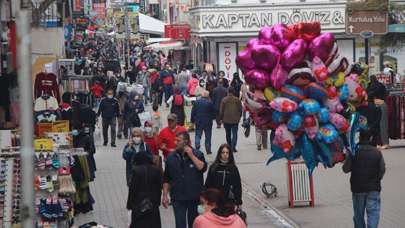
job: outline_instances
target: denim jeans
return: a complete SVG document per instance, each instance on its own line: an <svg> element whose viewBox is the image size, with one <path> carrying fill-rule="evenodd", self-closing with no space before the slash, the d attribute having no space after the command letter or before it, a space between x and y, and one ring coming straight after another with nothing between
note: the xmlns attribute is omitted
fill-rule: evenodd
<svg viewBox="0 0 405 228"><path fill-rule="evenodd" d="M238 133L238 124L230 124L224 123L224 127L226 132L226 140L228 145L234 150L236 149Z"/></svg>
<svg viewBox="0 0 405 228"><path fill-rule="evenodd" d="M144 87L144 95L143 93L144 100L144 104L148 104L149 100L150 100L149 87Z"/></svg>
<svg viewBox="0 0 405 228"><path fill-rule="evenodd" d="M171 85L164 85L163 87L165 98L165 102L167 102L167 101L170 97L171 96L173 95L173 86Z"/></svg>
<svg viewBox="0 0 405 228"><path fill-rule="evenodd" d="M192 228L195 219L198 215L198 211L197 209L199 202L198 200L175 200L172 202L175 218L176 228L187 228L187 224L188 224L188 228Z"/></svg>
<svg viewBox="0 0 405 228"><path fill-rule="evenodd" d="M377 228L379 223L381 202L380 197L380 192L372 191L373 192L359 193L354 193L352 194L354 214L353 221L354 219L354 228ZM365 212L367 212L367 227L364 218L365 216Z"/></svg>
<svg viewBox="0 0 405 228"><path fill-rule="evenodd" d="M197 125L196 124L195 135L195 146L196 148L200 146L200 143L203 132L204 132L205 138L205 148L207 152L211 152L211 146L212 128L212 124L211 124L203 126Z"/></svg>

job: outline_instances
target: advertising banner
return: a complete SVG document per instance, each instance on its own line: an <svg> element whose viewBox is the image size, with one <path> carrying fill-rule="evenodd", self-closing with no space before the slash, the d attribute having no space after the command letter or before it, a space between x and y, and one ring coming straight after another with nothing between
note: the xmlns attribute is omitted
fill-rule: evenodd
<svg viewBox="0 0 405 228"><path fill-rule="evenodd" d="M236 57L238 52L237 47L237 43L217 43L218 51L218 68L219 72L221 70L225 72L225 76L228 80L232 80L233 76L233 73L237 72L237 66L235 60Z"/></svg>

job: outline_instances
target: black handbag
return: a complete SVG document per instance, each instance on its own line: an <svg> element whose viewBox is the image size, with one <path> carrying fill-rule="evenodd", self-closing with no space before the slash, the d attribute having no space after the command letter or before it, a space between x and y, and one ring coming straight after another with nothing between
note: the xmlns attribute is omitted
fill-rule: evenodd
<svg viewBox="0 0 405 228"><path fill-rule="evenodd" d="M141 200L139 204L136 208L132 213L135 213L135 218L140 218L151 213L152 213L153 208L153 204L149 197L148 198L146 191L145 193L141 195L144 195L143 199ZM147 168L148 167L144 166L145 171L144 176L145 174L145 186L148 186L148 175Z"/></svg>
<svg viewBox="0 0 405 228"><path fill-rule="evenodd" d="M244 134L245 137L248 138L250 134L250 132L251 122L250 117L244 120L243 121L242 125Z"/></svg>

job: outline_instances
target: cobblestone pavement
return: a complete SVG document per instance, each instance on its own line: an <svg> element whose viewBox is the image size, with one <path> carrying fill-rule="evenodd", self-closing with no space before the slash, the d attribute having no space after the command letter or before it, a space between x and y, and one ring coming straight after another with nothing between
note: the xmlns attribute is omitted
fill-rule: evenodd
<svg viewBox="0 0 405 228"><path fill-rule="evenodd" d="M280 160L273 163L269 166L264 165L270 155L269 151L256 151L254 128L251 128L251 137L245 138L240 129L238 148L239 152L235 156L244 184L244 208L248 214L249 227L257 228L266 227L289 227L294 226L314 228L328 227L353 227L352 218L352 204L349 180L349 176L342 173L340 164L332 169L317 168L314 173L315 199L315 208L305 207L290 209L287 202L286 160ZM119 140L117 150L109 147L98 147L96 158L98 168L96 181L90 186L96 200L95 209L92 213L78 216L76 224L81 224L86 222L93 221L119 228L127 226L127 212L125 208L127 193L125 182L125 164L121 157L121 150L125 142L124 140ZM405 140L392 142L393 149L387 150L383 153L386 161L387 171L383 181L382 204L380 227L395 228L405 227L405 197L401 196L405 189L405 174L403 170L405 158ZM216 129L214 123L212 148L214 155L206 156L208 161L212 161L219 145L225 142L225 136L224 129ZM274 199L268 199L263 196L259 187L265 181L270 182L276 185L278 189L278 197ZM161 209L163 227L168 228L174 227L174 218L171 210ZM281 216L277 212L282 212L286 217ZM203 146L201 150L205 153Z"/></svg>

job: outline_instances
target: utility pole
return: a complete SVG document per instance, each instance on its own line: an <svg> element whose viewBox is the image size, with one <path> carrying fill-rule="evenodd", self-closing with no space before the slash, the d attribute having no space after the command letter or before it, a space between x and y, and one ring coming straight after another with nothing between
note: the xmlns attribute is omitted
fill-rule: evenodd
<svg viewBox="0 0 405 228"><path fill-rule="evenodd" d="M33 121L32 117L33 103L32 80L31 73L31 39L30 14L27 8L19 10L17 18L17 40L18 70L19 90L21 98L20 100L21 118L20 122L21 132L21 151L22 173L22 203L20 207L22 223L22 227L27 228L35 228L35 219L34 200L35 196L33 183L34 177L34 169L33 130Z"/></svg>

